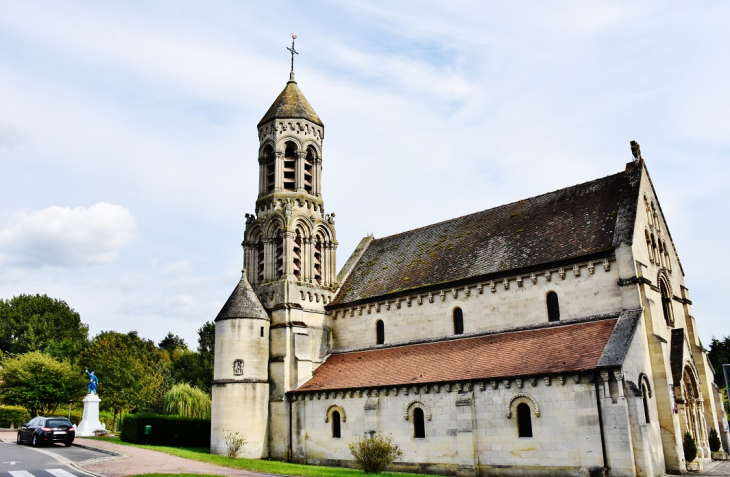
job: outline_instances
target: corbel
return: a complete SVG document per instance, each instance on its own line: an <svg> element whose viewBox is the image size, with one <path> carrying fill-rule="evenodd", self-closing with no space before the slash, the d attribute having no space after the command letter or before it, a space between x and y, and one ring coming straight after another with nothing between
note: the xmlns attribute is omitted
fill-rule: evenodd
<svg viewBox="0 0 730 477"><path fill-rule="evenodd" d="M531 273L530 278L531 281L534 286L537 282L537 277L535 273Z"/></svg>
<svg viewBox="0 0 730 477"><path fill-rule="evenodd" d="M580 268L578 264L575 264L573 267L574 276L577 277L579 277L581 272L580 273Z"/></svg>
<svg viewBox="0 0 730 477"><path fill-rule="evenodd" d="M566 275L564 267L560 267L558 271L560 278L564 280Z"/></svg>

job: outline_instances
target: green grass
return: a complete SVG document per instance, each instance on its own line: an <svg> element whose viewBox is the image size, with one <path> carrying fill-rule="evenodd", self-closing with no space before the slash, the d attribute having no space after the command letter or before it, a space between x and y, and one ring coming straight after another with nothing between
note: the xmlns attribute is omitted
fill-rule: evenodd
<svg viewBox="0 0 730 477"><path fill-rule="evenodd" d="M238 469L249 470L264 473L293 476L316 477L353 477L366 475L360 470L345 468L307 465L267 460L246 459L242 458L233 459L220 455L211 455L208 448L181 448L173 447L140 445L123 442L117 437L89 437L88 439L104 441L161 452L197 461ZM379 476L388 477L422 477L422 474L399 473L392 473L384 472Z"/></svg>

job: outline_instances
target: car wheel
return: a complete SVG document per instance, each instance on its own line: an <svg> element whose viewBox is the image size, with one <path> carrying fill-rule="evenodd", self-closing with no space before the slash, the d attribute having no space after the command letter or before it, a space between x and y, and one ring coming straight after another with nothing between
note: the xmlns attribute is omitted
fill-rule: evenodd
<svg viewBox="0 0 730 477"><path fill-rule="evenodd" d="M63 444L67 447L70 447L72 444L71 440L66 442Z"/></svg>
<svg viewBox="0 0 730 477"><path fill-rule="evenodd" d="M38 445L37 438L38 437L34 435L31 443L32 447L37 447Z"/></svg>
<svg viewBox="0 0 730 477"><path fill-rule="evenodd" d="M21 437L20 432L18 432L17 437L17 444L20 445L22 444L22 440Z"/></svg>

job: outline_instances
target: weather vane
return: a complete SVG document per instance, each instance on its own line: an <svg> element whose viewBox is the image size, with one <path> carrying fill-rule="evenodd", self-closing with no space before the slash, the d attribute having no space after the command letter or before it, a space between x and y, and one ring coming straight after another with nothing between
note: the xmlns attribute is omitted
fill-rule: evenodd
<svg viewBox="0 0 730 477"><path fill-rule="evenodd" d="M292 33L291 35L292 39L292 44L291 48L287 47L287 48L291 53L291 71L293 74L294 70L294 66L293 68L294 62L294 56L295 54L299 54L295 49L295 41L297 37L296 34Z"/></svg>

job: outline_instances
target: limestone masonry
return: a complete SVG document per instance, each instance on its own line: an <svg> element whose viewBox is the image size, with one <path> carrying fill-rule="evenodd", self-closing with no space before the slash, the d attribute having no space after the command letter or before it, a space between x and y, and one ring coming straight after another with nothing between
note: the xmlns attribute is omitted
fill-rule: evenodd
<svg viewBox="0 0 730 477"><path fill-rule="evenodd" d="M289 82L258 125L259 191L254 215L246 215L243 276L216 319L211 452L226 454L225 435L242 431L248 438L244 456L353 467L348 443L375 431L391 436L405 453L396 470L452 475L567 475L658 476L668 471L686 473L681 437L688 430L697 442L700 460L709 460L708 431L714 427L722 436L725 450L724 412L705 350L699 338L683 270L638 144L632 143L633 160L618 174L384 238L365 237L337 276L335 215L326 213L321 192L324 125L298 87L293 71Z"/></svg>

